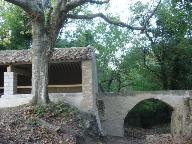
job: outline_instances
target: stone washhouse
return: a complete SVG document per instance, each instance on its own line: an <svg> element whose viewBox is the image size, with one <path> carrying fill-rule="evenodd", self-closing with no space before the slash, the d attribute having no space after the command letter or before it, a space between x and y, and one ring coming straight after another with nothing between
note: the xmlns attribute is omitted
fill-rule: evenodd
<svg viewBox="0 0 192 144"><path fill-rule="evenodd" d="M81 110L95 115L97 119L98 125L103 135L120 136L124 136L124 122L125 118L131 109L133 109L135 105L147 99L157 99L167 104L173 108L171 119L171 133L174 135L192 135L192 91L188 90L189 91L180 90L182 91L165 91L143 92L112 93L98 93L95 53L93 48L83 47L85 48L65 48L55 49L49 63L49 81L48 90L51 101L63 101L75 106ZM32 99L31 90L31 79L32 75L31 71L31 59L30 50L2 50L0 53L0 107L13 107L28 103Z"/></svg>
<svg viewBox="0 0 192 144"><path fill-rule="evenodd" d="M49 79L48 90L51 101L64 101L77 107L81 110L89 112L93 111L93 104L94 94L96 93L97 89L95 82L96 82L96 71L94 49L92 48L56 48L53 53L50 59L49 64ZM0 51L0 90L1 96L0 103L0 107L10 107L17 106L28 103L32 99L31 90L31 81L32 73L31 56L30 49L28 50L4 50Z"/></svg>

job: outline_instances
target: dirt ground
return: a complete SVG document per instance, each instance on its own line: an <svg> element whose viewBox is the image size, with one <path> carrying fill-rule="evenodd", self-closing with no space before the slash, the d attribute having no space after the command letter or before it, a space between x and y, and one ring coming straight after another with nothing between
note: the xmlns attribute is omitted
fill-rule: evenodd
<svg viewBox="0 0 192 144"><path fill-rule="evenodd" d="M187 139L187 141L177 141L177 139L175 143L170 139L169 140L156 137L152 138L150 143L145 141L147 140L143 134L149 133L144 130L136 130L134 137L129 135L125 137L113 137L109 136L105 137L92 137L85 135L83 139L78 140L76 136L70 134L74 133L79 134L82 128L82 124L78 114L76 111L68 107L62 105L58 105L58 109L54 107L52 107L48 108L48 112L43 112L41 108L38 109L38 115L43 113L42 119L46 121L52 126L61 126L67 126L69 129L69 126L74 130L72 131L65 128L64 131L60 131L52 132L45 127L46 124L41 125L36 122L36 115L32 114L34 109L31 107L25 106L14 108L4 109L0 109L0 144L54 144L192 144L192 138ZM56 111L53 113L52 109L54 108ZM163 129L167 131L166 127ZM134 131L132 128L130 131ZM138 134L141 133L141 135Z"/></svg>
<svg viewBox="0 0 192 144"><path fill-rule="evenodd" d="M144 144L145 142L145 140L144 139L140 139L128 137L116 137L112 136L114 137L105 137L101 140L91 139L93 138L87 137L84 144Z"/></svg>

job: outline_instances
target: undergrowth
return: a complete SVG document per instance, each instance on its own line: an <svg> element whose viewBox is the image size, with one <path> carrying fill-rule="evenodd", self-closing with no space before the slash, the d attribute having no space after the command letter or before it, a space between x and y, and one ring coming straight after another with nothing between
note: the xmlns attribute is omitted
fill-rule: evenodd
<svg viewBox="0 0 192 144"><path fill-rule="evenodd" d="M37 105L34 109L33 114L38 117L46 117L44 118L48 117L52 118L59 117L66 117L66 118L70 116L72 114L78 114L79 112L77 108L72 107L69 105L63 102L60 102L56 103L51 103L47 105Z"/></svg>

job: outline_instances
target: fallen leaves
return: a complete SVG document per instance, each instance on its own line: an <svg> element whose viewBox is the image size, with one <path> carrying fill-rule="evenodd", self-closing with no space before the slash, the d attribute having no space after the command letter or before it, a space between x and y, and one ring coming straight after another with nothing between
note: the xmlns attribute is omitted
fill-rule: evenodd
<svg viewBox="0 0 192 144"><path fill-rule="evenodd" d="M59 104L56 111L52 108L56 106L50 106L45 109L45 110L41 107L42 109L38 111L39 113L34 113L37 112L37 111L36 107L28 106L23 106L15 108L1 109L0 110L0 143L4 144L8 143L12 144L13 143L21 144L26 143L32 144L33 143L45 144L50 143L56 144L54 143L63 144L75 144L76 140L75 135L70 134L69 130L70 131L80 132L80 130L82 127L81 120L75 115L79 114L74 109L69 107L68 105L66 106L62 104ZM51 131L48 127L53 127L53 129L58 129L58 131ZM60 131L61 127L60 126L64 127L67 126L67 129Z"/></svg>

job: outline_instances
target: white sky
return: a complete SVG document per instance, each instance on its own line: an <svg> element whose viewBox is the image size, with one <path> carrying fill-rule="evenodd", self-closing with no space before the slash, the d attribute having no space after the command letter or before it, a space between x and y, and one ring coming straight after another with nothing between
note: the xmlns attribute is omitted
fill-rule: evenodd
<svg viewBox="0 0 192 144"><path fill-rule="evenodd" d="M132 6L130 5L135 3L139 1L140 1L145 4L150 3L148 4L152 6L151 10L152 9L156 6L159 0L110 0L110 8L105 9L105 6L104 6L100 8L96 8L95 5L89 7L89 10L93 12L94 13L96 13L101 12L105 14L110 13L112 13L113 16L119 16L121 20L122 21L126 23L128 23L128 17L129 19L132 15L131 14L131 10L130 12L129 7ZM69 29L73 31L74 30L77 28L76 25L77 24L70 24L67 29L69 30ZM96 22L98 19L100 18L96 19Z"/></svg>
<svg viewBox="0 0 192 144"><path fill-rule="evenodd" d="M152 9L156 6L159 0L111 0L110 4L111 6L111 8L106 12L109 12L113 14L115 16L120 16L122 22L123 20L126 23L131 16L131 11L129 11L129 7L133 4L139 1L140 1L145 4L149 3L149 5L150 5ZM116 53L117 58L120 58L123 53L120 48L120 50ZM125 46L128 47L133 44L129 43ZM111 67L114 68L114 66L112 63Z"/></svg>
<svg viewBox="0 0 192 144"><path fill-rule="evenodd" d="M101 12L105 14L110 13L114 16L119 16L121 20L122 21L126 23L128 22L128 18L132 17L131 16L131 11L129 9L130 5L135 3L139 1L140 1L145 4L148 3L152 6L152 9L156 6L159 0L110 0L110 8L105 9L105 6L103 6L103 7L99 9L94 6L89 6L89 10L93 12L94 13L96 13ZM76 25L71 25L71 23L68 27L68 28L70 27L71 29L75 29Z"/></svg>
<svg viewBox="0 0 192 144"><path fill-rule="evenodd" d="M126 19L127 21L127 19L130 15L129 16L130 11L128 9L130 5L138 1L140 1L145 4L148 3L149 3L153 6L154 5L156 5L157 1L155 0L111 0L110 2L111 6L112 7L108 10L115 15L119 15L121 19Z"/></svg>

